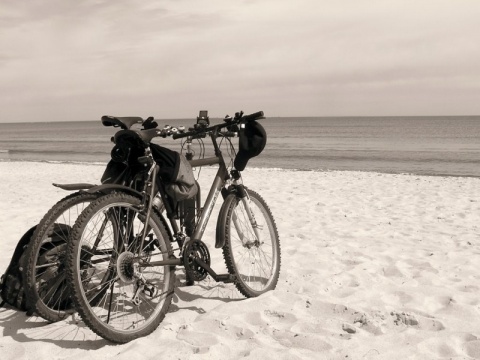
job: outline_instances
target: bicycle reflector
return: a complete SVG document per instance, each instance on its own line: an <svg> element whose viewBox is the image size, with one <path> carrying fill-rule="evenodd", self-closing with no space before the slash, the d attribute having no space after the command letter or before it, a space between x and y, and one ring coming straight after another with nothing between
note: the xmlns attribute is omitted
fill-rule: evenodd
<svg viewBox="0 0 480 360"><path fill-rule="evenodd" d="M245 127L241 127L239 134L239 150L236 156L234 162L234 166L236 170L243 171L247 164L248 160L254 157L259 155L263 150L266 144L267 138L265 130L261 124L256 121L252 121L245 124Z"/></svg>

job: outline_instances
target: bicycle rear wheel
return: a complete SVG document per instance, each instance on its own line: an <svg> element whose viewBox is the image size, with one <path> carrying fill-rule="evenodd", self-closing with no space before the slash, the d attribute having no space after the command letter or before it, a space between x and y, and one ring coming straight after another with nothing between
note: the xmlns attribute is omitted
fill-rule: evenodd
<svg viewBox="0 0 480 360"><path fill-rule="evenodd" d="M281 258L279 237L275 222L270 210L261 196L252 190L246 189L248 196L243 199L231 194L226 198L219 215L217 236L224 236L225 242L223 249L223 254L228 271L237 277L235 284L238 290L246 297L255 297L275 288L279 277Z"/></svg>
<svg viewBox="0 0 480 360"><path fill-rule="evenodd" d="M67 252L67 279L72 287L73 297L77 310L85 323L96 333L106 339L118 343L124 343L148 334L155 330L164 317L172 300L174 285L174 266L155 266L151 261L166 260L172 253L169 236L158 214L153 211L147 225L145 223L145 215L140 209L141 202L138 198L122 193L114 193L100 198L89 206L81 215L73 228ZM147 231L143 249L140 249L140 241L146 225Z"/></svg>
<svg viewBox="0 0 480 360"><path fill-rule="evenodd" d="M73 304L66 284L64 260L68 237L75 222L80 214L93 200L97 199L99 195L77 192L67 196L55 204L45 215L37 226L25 253L27 260L24 275L25 292L27 297L27 307L34 313L51 322L55 322L63 319L69 314L74 312Z"/></svg>

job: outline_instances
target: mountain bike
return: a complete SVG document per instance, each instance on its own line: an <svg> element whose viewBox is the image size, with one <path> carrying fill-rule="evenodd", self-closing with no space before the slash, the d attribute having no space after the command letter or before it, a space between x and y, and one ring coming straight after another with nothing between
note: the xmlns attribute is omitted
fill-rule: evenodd
<svg viewBox="0 0 480 360"><path fill-rule="evenodd" d="M263 111L248 116L239 111L233 118L227 116L222 124L215 125L199 122L187 131L173 133L173 139L186 138L187 148L193 139L210 137L215 153L213 157L189 160L189 164L194 167L218 165L218 170L204 204L200 206L200 195L179 200L170 192L150 149L152 138L165 135L161 130L129 131L130 135L142 141L145 147L145 155L137 159L149 169L142 191L136 192L130 189L118 190L95 200L81 213L72 230L67 247L67 278L77 310L83 320L95 333L112 342L123 343L148 334L155 330L166 315L174 293L176 267L183 267L189 280L201 281L209 275L217 282L233 283L245 297L254 297L274 289L278 281L281 261L279 235L271 212L261 195L243 185L241 174L249 158L258 155L265 145L266 134L257 120L264 119ZM218 274L213 270L208 246L202 239L214 206L221 193L223 200L216 226L215 248L222 248L228 274ZM235 155L234 166L230 171L217 141L231 137L239 132L240 151ZM172 231L170 234L164 217L157 205L160 201L163 205ZM179 246L176 251L172 246L175 242Z"/></svg>
<svg viewBox="0 0 480 360"><path fill-rule="evenodd" d="M89 204L100 196L107 194L114 190L116 185L127 186L134 189L142 188L146 173L144 166L137 162L137 158L144 154L144 148L128 139L124 141L116 141L111 153L111 158L101 178L101 186L83 183L71 184L52 184L57 187L67 191L75 191L57 202L44 216L36 226L25 253L27 261L23 274L23 281L29 313L35 313L48 321L53 322L61 320L75 311L66 285L64 260L68 237L78 216ZM157 125L151 117L144 121L141 117L119 117L103 116L101 120L104 126L128 130L136 125L145 128L151 128Z"/></svg>

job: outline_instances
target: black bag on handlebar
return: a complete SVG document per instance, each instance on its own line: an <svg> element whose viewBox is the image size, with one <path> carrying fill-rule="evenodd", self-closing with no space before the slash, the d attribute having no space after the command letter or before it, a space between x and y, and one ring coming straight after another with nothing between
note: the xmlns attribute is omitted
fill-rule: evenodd
<svg viewBox="0 0 480 360"><path fill-rule="evenodd" d="M260 154L263 150L266 144L267 138L266 132L262 125L256 121L252 121L245 124L245 127L241 128L239 134L239 150L235 158L234 163L235 168L240 171L244 170L247 164L248 160Z"/></svg>
<svg viewBox="0 0 480 360"><path fill-rule="evenodd" d="M161 182L166 194L175 202L180 201L194 197L197 193L198 189L194 177L192 168L190 164L183 155L175 151L160 146L155 144L150 144L153 157L157 164L160 166L159 175Z"/></svg>

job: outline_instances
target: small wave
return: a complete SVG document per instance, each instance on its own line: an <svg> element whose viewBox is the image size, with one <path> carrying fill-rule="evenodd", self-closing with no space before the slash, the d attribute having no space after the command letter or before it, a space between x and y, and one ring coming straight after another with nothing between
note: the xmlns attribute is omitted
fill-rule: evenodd
<svg viewBox="0 0 480 360"><path fill-rule="evenodd" d="M53 156L51 155L57 156L60 154L64 156L69 155L74 155L95 156L102 156L111 153L104 151L91 151L87 152L82 149L77 151L73 150L66 150L64 149L60 151L58 150L40 150L26 149L28 150L20 149L16 149L12 150L5 150L12 154L19 154L26 155L24 154L40 155Z"/></svg>
<svg viewBox="0 0 480 360"><path fill-rule="evenodd" d="M329 170L323 169L315 169L317 168L307 169L291 168L271 167L266 166L264 167L260 167L256 166L258 167L247 167L245 171L250 171L248 170L257 171L262 171L266 170L271 171L283 171L304 172L320 172L327 171Z"/></svg>
<svg viewBox="0 0 480 360"><path fill-rule="evenodd" d="M9 153L10 151L11 150L5 149L0 149L0 153Z"/></svg>
<svg viewBox="0 0 480 360"><path fill-rule="evenodd" d="M40 160L18 159L0 159L0 162L21 162L19 163L28 162L42 163L55 164L59 164L59 165L63 164L84 165L102 166L106 166L108 162L98 162L78 161L74 161L52 160Z"/></svg>
<svg viewBox="0 0 480 360"><path fill-rule="evenodd" d="M77 161L70 161L52 160L42 160L44 161L39 161L41 162L55 164L68 164L87 165L102 166L106 166L107 164L107 162L97 162Z"/></svg>

